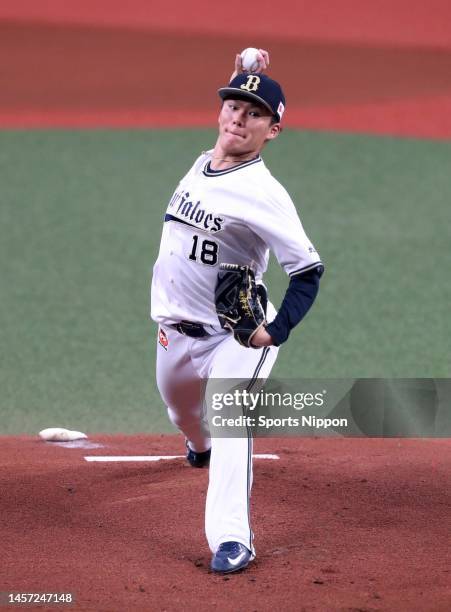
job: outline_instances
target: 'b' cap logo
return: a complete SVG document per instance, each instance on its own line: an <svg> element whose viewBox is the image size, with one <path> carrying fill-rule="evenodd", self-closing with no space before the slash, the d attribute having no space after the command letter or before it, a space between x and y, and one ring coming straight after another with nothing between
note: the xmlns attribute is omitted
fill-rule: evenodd
<svg viewBox="0 0 451 612"><path fill-rule="evenodd" d="M241 85L240 88L249 92L252 92L257 91L261 78L255 75L250 75L247 77L247 81L246 83Z"/></svg>
<svg viewBox="0 0 451 612"><path fill-rule="evenodd" d="M232 79L227 87L223 87L218 90L219 96L224 100L232 98L236 95L256 101L265 107L280 121L285 110L285 98L280 84L264 74L246 73L240 73Z"/></svg>

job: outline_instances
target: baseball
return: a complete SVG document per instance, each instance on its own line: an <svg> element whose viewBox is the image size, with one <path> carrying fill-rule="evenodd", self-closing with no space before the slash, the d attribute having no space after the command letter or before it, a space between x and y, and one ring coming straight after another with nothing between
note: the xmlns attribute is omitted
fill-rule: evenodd
<svg viewBox="0 0 451 612"><path fill-rule="evenodd" d="M245 71L249 72L253 72L258 69L259 64L258 61L258 55L259 51L255 48L246 48L241 52L242 66Z"/></svg>

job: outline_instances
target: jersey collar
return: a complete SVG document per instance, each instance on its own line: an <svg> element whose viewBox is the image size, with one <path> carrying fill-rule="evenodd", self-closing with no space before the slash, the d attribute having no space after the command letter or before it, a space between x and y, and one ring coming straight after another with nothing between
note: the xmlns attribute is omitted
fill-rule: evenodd
<svg viewBox="0 0 451 612"><path fill-rule="evenodd" d="M253 164L261 162L262 160L259 154L257 157L253 159L239 164L229 169L221 170L212 170L210 166L211 160L207 161L205 165L203 170L203 174L208 177L222 176L223 175L238 171Z"/></svg>

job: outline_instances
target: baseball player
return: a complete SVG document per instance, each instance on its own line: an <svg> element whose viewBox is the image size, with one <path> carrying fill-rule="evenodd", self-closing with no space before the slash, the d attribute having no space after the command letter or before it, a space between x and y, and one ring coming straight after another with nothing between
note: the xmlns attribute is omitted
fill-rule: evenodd
<svg viewBox="0 0 451 612"><path fill-rule="evenodd" d="M228 573L244 569L255 556L249 508L252 479L252 437L232 438L210 437L205 421L203 381L210 379L267 379L275 362L279 348L310 308L317 294L323 267L318 254L307 237L289 194L267 169L260 154L265 145L279 136L285 107L285 99L281 86L264 74L269 62L268 52L260 49L258 70L245 73L238 54L231 83L218 91L222 104L219 114L219 133L214 149L202 153L175 189L166 210L159 254L153 270L151 297L151 316L159 325L157 352L157 384L171 421L185 436L188 462L195 467L209 466L209 480L205 516L206 536L213 555L211 565L213 572ZM225 263L252 284L246 294L252 297L251 312L255 326L249 330L249 319L240 328L240 320L244 321L242 310L234 317L218 316L218 277ZM289 277L289 284L278 314L270 302L263 298L262 277L267 268L270 248ZM240 310L243 301L238 298L235 311Z"/></svg>

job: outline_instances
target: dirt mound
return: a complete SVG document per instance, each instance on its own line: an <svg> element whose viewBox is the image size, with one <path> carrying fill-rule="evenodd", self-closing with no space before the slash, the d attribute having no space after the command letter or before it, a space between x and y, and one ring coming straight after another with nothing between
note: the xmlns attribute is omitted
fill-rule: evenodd
<svg viewBox="0 0 451 612"><path fill-rule="evenodd" d="M450 559L448 521L451 498L451 448L447 440L303 439L257 440L255 453L278 453L280 460L255 460L252 514L256 539L257 559L247 571L224 578L209 572L210 553L203 534L203 508L209 472L190 468L184 459L149 462L86 462L85 456L183 455L183 440L177 436L90 436L91 448L44 442L29 437L1 439L1 535L3 556L2 591L74 593L76 610L273 610L283 603L285 610L449 610Z"/></svg>

